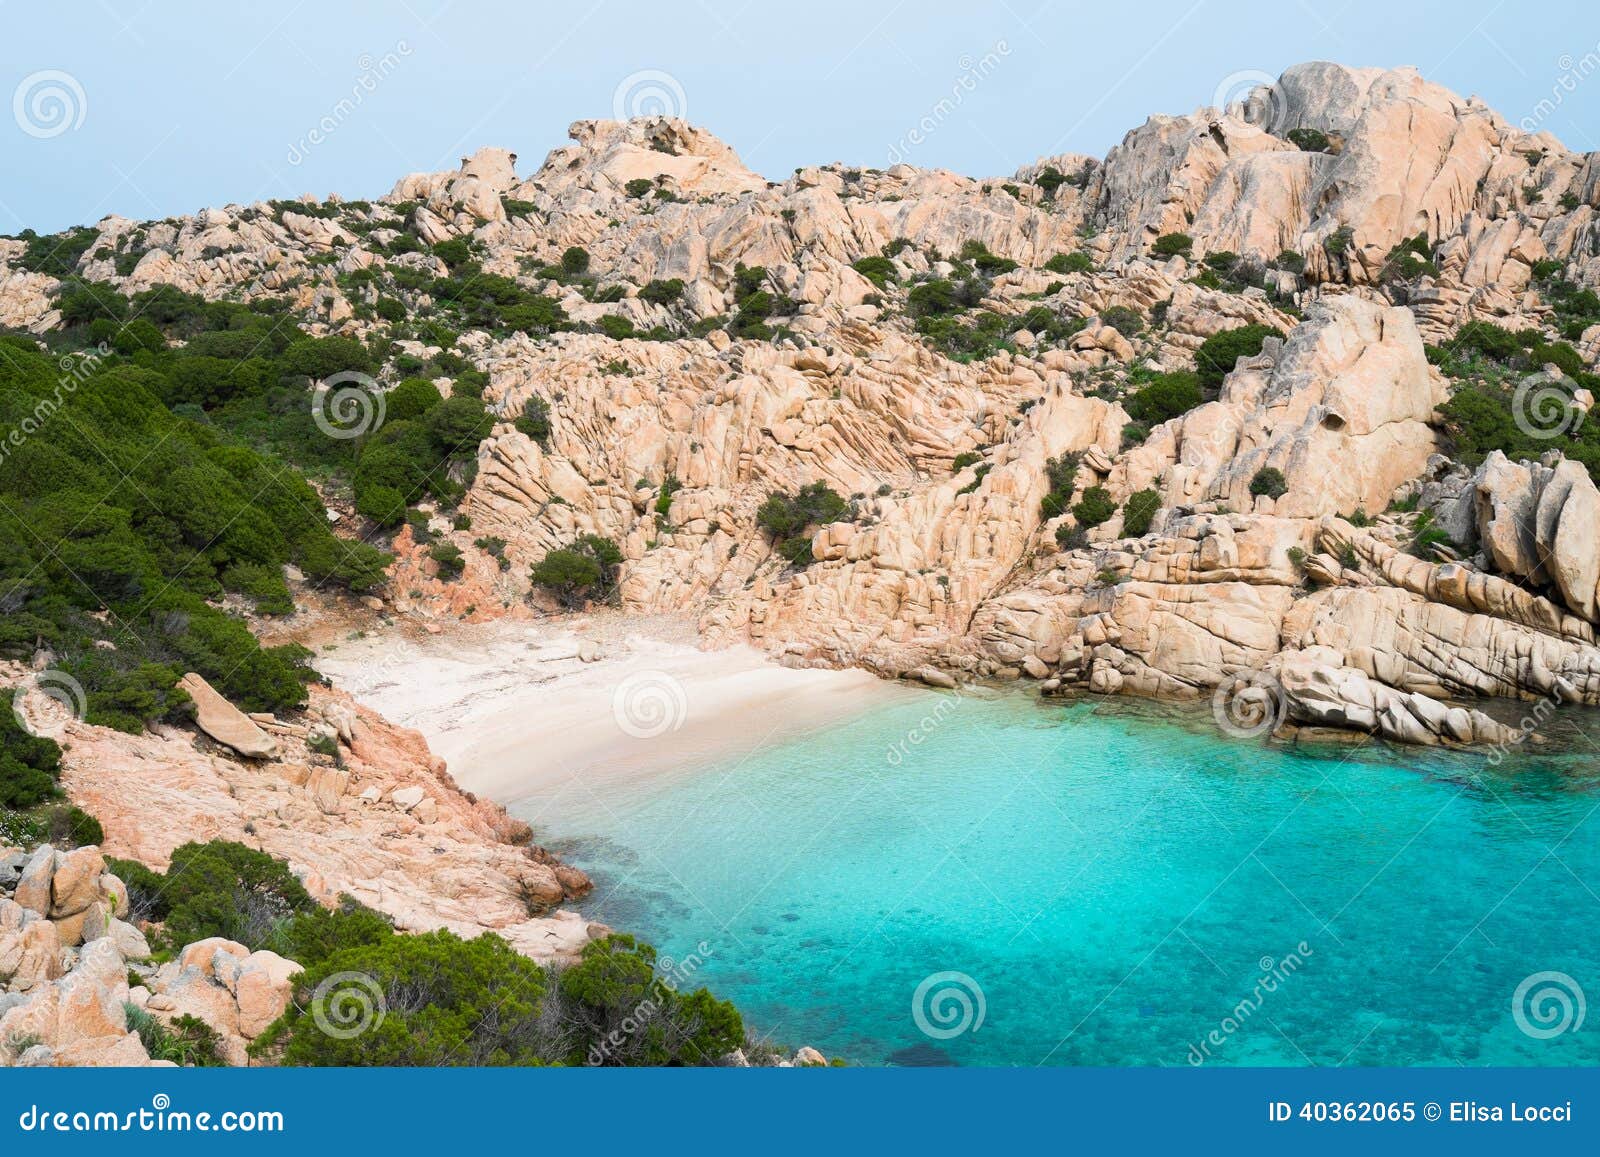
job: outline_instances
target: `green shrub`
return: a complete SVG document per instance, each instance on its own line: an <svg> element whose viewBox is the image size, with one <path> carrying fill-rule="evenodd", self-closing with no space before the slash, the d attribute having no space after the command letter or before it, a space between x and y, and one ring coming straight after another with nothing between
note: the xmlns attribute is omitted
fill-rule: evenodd
<svg viewBox="0 0 1600 1157"><path fill-rule="evenodd" d="M613 573L622 560L622 554L613 541L594 535L583 535L566 547L550 551L532 570L531 577L534 584L553 593L565 606L576 607L589 597L608 597L614 588Z"/></svg>
<svg viewBox="0 0 1600 1157"><path fill-rule="evenodd" d="M161 874L136 861L106 857L107 869L121 880L127 888L130 906L130 921L137 923L165 920L171 909L171 903L166 891L165 880Z"/></svg>
<svg viewBox="0 0 1600 1157"><path fill-rule="evenodd" d="M403 521L407 507L405 495L397 488L382 484L374 484L358 491L356 502L356 511L382 528L391 528L397 526Z"/></svg>
<svg viewBox="0 0 1600 1157"><path fill-rule="evenodd" d="M440 404L443 399L438 387L428 379L418 377L405 379L388 392L386 400L386 420L403 420L421 417Z"/></svg>
<svg viewBox="0 0 1600 1157"><path fill-rule="evenodd" d="M1112 327L1125 337L1131 338L1139 334L1144 328L1144 320L1137 310L1124 306L1110 306L1100 311L1101 321Z"/></svg>
<svg viewBox="0 0 1600 1157"><path fill-rule="evenodd" d="M960 260L973 264L979 271L987 276L994 276L1013 271L1018 267L1018 263L1012 259L1001 257L990 252L982 241L973 239L964 243L960 253Z"/></svg>
<svg viewBox="0 0 1600 1157"><path fill-rule="evenodd" d="M1249 490L1253 496L1267 496L1274 499L1284 496L1288 489L1286 480L1281 470L1274 467L1264 467L1256 472L1250 483Z"/></svg>
<svg viewBox="0 0 1600 1157"><path fill-rule="evenodd" d="M1069 253L1057 253L1048 260L1043 267L1047 271L1060 274L1087 273L1094 271L1093 261L1085 254L1077 251Z"/></svg>
<svg viewBox="0 0 1600 1157"><path fill-rule="evenodd" d="M860 258L852 264L852 268L881 289L897 279L897 272L892 260L886 257L873 255Z"/></svg>
<svg viewBox="0 0 1600 1157"><path fill-rule="evenodd" d="M168 909L163 934L174 947L215 936L236 940L253 949L270 946L282 925L294 916L315 909L315 903L286 864L264 853L230 841L214 840L206 844L186 843L173 851L165 880L165 901Z"/></svg>
<svg viewBox="0 0 1600 1157"><path fill-rule="evenodd" d="M432 245L432 254L447 264L453 272L469 264L473 258L471 242L465 237L456 237Z"/></svg>
<svg viewBox="0 0 1600 1157"><path fill-rule="evenodd" d="M1053 200L1059 188L1063 184L1068 183L1069 179L1054 166L1044 166L1035 177L1033 183L1040 188L1046 199Z"/></svg>
<svg viewBox="0 0 1600 1157"><path fill-rule="evenodd" d="M601 317L597 323L601 331L608 337L614 340L621 340L634 336L635 328L631 320L621 315L608 314Z"/></svg>
<svg viewBox="0 0 1600 1157"><path fill-rule="evenodd" d="M1067 512L1076 482L1076 476L1081 454L1072 452L1048 460L1046 464L1046 476L1049 487L1041 503L1041 517L1047 521Z"/></svg>
<svg viewBox="0 0 1600 1157"><path fill-rule="evenodd" d="M7 690L8 699L0 713L0 808L17 809L30 808L59 796L57 781L59 777L61 749L53 739L33 736L23 728L11 707L9 697L13 693Z"/></svg>
<svg viewBox="0 0 1600 1157"><path fill-rule="evenodd" d="M495 558L501 572L509 569L511 564L505 553L508 544L504 538L497 536L487 536L474 539L474 546Z"/></svg>
<svg viewBox="0 0 1600 1157"><path fill-rule="evenodd" d="M1191 236L1185 233L1167 233L1158 237L1152 246L1152 253L1158 257L1188 256L1192 248L1193 240Z"/></svg>
<svg viewBox="0 0 1600 1157"><path fill-rule="evenodd" d="M464 556L459 548L447 541L440 541L433 544L428 551L429 558L436 564L438 578L442 581L453 581L463 573L465 564Z"/></svg>
<svg viewBox="0 0 1600 1157"><path fill-rule="evenodd" d="M821 481L805 485L792 495L776 491L770 494L758 510L756 519L758 526L772 538L776 551L792 564L804 566L814 561L808 529L843 520L848 512L848 505L843 498Z"/></svg>
<svg viewBox="0 0 1600 1157"><path fill-rule="evenodd" d="M1141 537L1148 532L1155 516L1160 508L1160 494L1152 489L1144 489L1131 494L1124 505L1123 537Z"/></svg>
<svg viewBox="0 0 1600 1157"><path fill-rule="evenodd" d="M294 996L284 1016L251 1046L257 1056L280 1046L284 1065L391 1066L467 1066L533 1064L547 1059L549 1039L540 1019L547 987L545 970L491 933L468 941L443 930L419 934L382 936L374 942L343 948L297 976ZM351 1014L358 1016L361 1032L330 1034L317 1027L317 1016L329 1019ZM359 985L346 977L361 976Z"/></svg>
<svg viewBox="0 0 1600 1157"><path fill-rule="evenodd" d="M635 178L628 181L625 186L625 190L628 196L635 198L641 198L649 194L654 187L654 182L647 178Z"/></svg>
<svg viewBox="0 0 1600 1157"><path fill-rule="evenodd" d="M1427 560L1434 560L1441 556L1441 548L1451 546L1451 541L1447 532L1436 523L1432 511L1424 509L1416 514L1409 532L1407 542L1407 550L1416 557Z"/></svg>
<svg viewBox="0 0 1600 1157"><path fill-rule="evenodd" d="M1281 330L1260 324L1251 324L1212 335L1205 340L1195 354L1196 370L1203 394L1208 398L1216 398L1225 377L1233 370L1238 358L1259 356L1267 337L1285 338Z"/></svg>
<svg viewBox="0 0 1600 1157"><path fill-rule="evenodd" d="M1325 252L1334 257L1341 257L1345 255L1353 242L1353 229L1349 226L1341 226L1324 239L1323 245Z"/></svg>
<svg viewBox="0 0 1600 1157"><path fill-rule="evenodd" d="M281 567L273 564L241 563L229 568L222 576L223 585L229 589L237 591L251 599L258 615L281 616L293 614L295 607Z"/></svg>
<svg viewBox="0 0 1600 1157"><path fill-rule="evenodd" d="M1287 139L1301 150L1308 152L1327 152L1330 146L1329 138L1321 131L1310 128L1297 128L1289 131L1286 135Z"/></svg>
<svg viewBox="0 0 1600 1157"><path fill-rule="evenodd" d="M1199 375L1189 370L1160 374L1125 399L1122 404L1130 417L1147 426L1154 426L1186 413L1202 403L1203 395Z"/></svg>
<svg viewBox="0 0 1600 1157"><path fill-rule="evenodd" d="M530 395L524 404L523 410L514 421L515 428L524 435L544 448L548 448L549 440L552 430L550 419L551 410L548 402L537 395Z"/></svg>
<svg viewBox="0 0 1600 1157"><path fill-rule="evenodd" d="M610 1066L709 1066L744 1043L744 1026L739 1014L732 1004L714 999L704 987L686 995L658 976L656 949L623 933L586 944L579 962L560 973L558 984L564 1012L576 1022L581 1050L575 1049L564 1058L568 1063Z"/></svg>
<svg viewBox="0 0 1600 1157"><path fill-rule="evenodd" d="M124 1011L128 1028L137 1034L151 1060L170 1062L180 1067L220 1067L226 1064L221 1051L221 1037L208 1023L191 1014L182 1014L174 1018L170 1026L157 1019L144 1009L132 1003L124 1003Z"/></svg>
<svg viewBox="0 0 1600 1157"><path fill-rule="evenodd" d="M1079 528L1088 529L1101 525L1108 520L1116 513L1117 505L1104 487L1092 486L1085 490L1080 501L1071 506L1073 516Z"/></svg>
<svg viewBox="0 0 1600 1157"><path fill-rule="evenodd" d="M649 282L640 290L639 297L649 303L665 306L677 301L682 297L685 287L683 280L678 278L664 280L656 279Z"/></svg>
<svg viewBox="0 0 1600 1157"><path fill-rule="evenodd" d="M568 278L578 277L588 272L590 265L590 256L584 248L573 246L563 252L560 262L560 267L564 276Z"/></svg>

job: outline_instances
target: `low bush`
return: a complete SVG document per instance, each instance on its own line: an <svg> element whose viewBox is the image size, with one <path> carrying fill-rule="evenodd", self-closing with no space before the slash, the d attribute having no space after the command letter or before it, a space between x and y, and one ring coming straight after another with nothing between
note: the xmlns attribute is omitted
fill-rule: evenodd
<svg viewBox="0 0 1600 1157"><path fill-rule="evenodd" d="M1089 529L1100 525L1109 520L1117 511L1117 505L1105 488L1098 486L1091 486L1085 490L1081 499L1071 507L1074 519L1080 528Z"/></svg>
<svg viewBox="0 0 1600 1157"><path fill-rule="evenodd" d="M1267 337L1285 338L1282 330L1261 324L1251 324L1215 334L1205 340L1197 351L1195 357L1196 371L1203 394L1208 399L1214 399L1218 394L1224 379L1233 370L1238 358L1259 355Z"/></svg>
<svg viewBox="0 0 1600 1157"><path fill-rule="evenodd" d="M1124 505L1123 537L1140 537L1147 533L1160 506L1160 494L1152 489L1144 489L1131 494Z"/></svg>
<svg viewBox="0 0 1600 1157"><path fill-rule="evenodd" d="M1203 395L1199 375L1191 370L1157 374L1146 384L1124 399L1122 405L1130 416L1147 427L1151 427L1186 413L1202 403Z"/></svg>
<svg viewBox="0 0 1600 1157"><path fill-rule="evenodd" d="M1250 481L1249 492L1254 496L1265 496L1275 499L1285 495L1288 489L1286 480L1281 470L1274 467L1264 467L1256 472Z"/></svg>
<svg viewBox="0 0 1600 1157"><path fill-rule="evenodd" d="M804 566L814 561L809 531L818 526L842 520L848 513L848 505L843 498L821 481L803 486L792 495L782 492L772 492L757 511L757 525L773 539L775 551L793 565Z"/></svg>
<svg viewBox="0 0 1600 1157"><path fill-rule="evenodd" d="M580 606L587 598L608 598L614 589L614 572L622 560L621 552L611 540L591 534L581 536L566 547L550 551L531 571L533 584L549 591L568 607Z"/></svg>

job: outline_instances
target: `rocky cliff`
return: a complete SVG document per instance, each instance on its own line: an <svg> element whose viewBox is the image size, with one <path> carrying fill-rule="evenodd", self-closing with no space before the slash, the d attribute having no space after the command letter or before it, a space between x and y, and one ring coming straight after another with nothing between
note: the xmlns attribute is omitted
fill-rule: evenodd
<svg viewBox="0 0 1600 1157"><path fill-rule="evenodd" d="M559 300L564 326L485 324L450 334L452 352L490 376L484 396L497 417L460 508L471 531L438 516L431 530L462 548L466 573L451 578L403 532L388 601L432 623L555 608L530 589L529 566L581 534L602 535L621 546L619 600L629 612L693 611L712 644L746 639L793 663L865 666L887 675L1037 679L1045 690L1268 699L1268 714L1419 742L1504 742L1521 736L1470 705L1481 696L1599 704L1600 496L1587 470L1560 455L1463 463L1442 407L1459 387L1438 357L1471 322L1556 338L1567 322L1554 297L1600 283L1600 165L1404 69L1384 71L1313 62L1232 107L1149 119L1104 158L1054 156L988 181L915 168L807 167L776 183L749 171L726 144L681 121L584 122L525 179L510 152L485 148L450 173L408 175L379 201L231 206L164 222L100 221L77 272L132 293L165 283L215 299L287 295L313 331L395 340L380 386L441 352L436 332L392 326L397 301L408 323L435 315L431 285L470 254L476 270ZM849 499L845 517L810 529L812 562L793 566L757 522L763 500L820 481ZM23 242L1 241L0 323L43 331L57 324L52 277L15 268ZM1213 371L1189 405L1135 421L1135 395L1161 375ZM1254 352L1206 367L1216 337L1252 331ZM1600 328L1580 325L1569 348L1590 368ZM1580 388L1566 396L1579 419L1592 398Z"/></svg>

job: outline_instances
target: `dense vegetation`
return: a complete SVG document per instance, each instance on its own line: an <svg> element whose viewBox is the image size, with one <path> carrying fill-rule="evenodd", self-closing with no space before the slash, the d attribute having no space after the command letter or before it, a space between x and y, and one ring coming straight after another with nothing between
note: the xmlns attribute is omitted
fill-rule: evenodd
<svg viewBox="0 0 1600 1157"><path fill-rule="evenodd" d="M9 701L0 706L0 843L29 847L41 842L98 843L104 836L95 818L66 802L59 786L61 747L52 739L34 736L25 730Z"/></svg>
<svg viewBox="0 0 1600 1157"><path fill-rule="evenodd" d="M1496 449L1512 458L1534 459L1553 449L1582 464L1600 482L1600 426L1574 407L1573 392L1580 387L1600 395L1600 376L1590 373L1578 352L1566 341L1548 341L1538 329L1511 331L1487 322L1474 321L1464 325L1446 347L1429 347L1428 356L1456 385L1451 399L1440 408L1458 458L1474 467ZM1568 330L1600 322L1600 301L1589 290L1560 297ZM1554 365L1559 373L1543 374L1545 365Z"/></svg>
<svg viewBox="0 0 1600 1157"><path fill-rule="evenodd" d="M217 604L231 591L279 606L288 599L281 568L292 561L311 578L364 589L380 581L387 557L371 547L334 538L317 494L303 477L205 421L204 409L246 378L259 388L264 357L224 359L207 354L239 331L224 328L190 333L190 348L178 354L147 333L130 353L61 353L59 361L45 357L30 338L0 336L0 427L13 431L0 464L0 654L21 659L42 645L85 690L88 721L134 730L181 707L185 697L173 687L184 670L196 670L247 710L279 710L301 704L310 672L298 647L262 649L243 623ZM126 325L105 316L125 309L125 299L71 286L61 298L67 343L100 335L108 351L155 317L179 324L170 312L157 309ZM205 307L199 312L225 327L242 316L227 308ZM311 356L304 343L283 347L290 360ZM309 411L302 388L298 408Z"/></svg>
<svg viewBox="0 0 1600 1157"><path fill-rule="evenodd" d="M1238 358L1258 356L1268 336L1283 340L1285 336L1278 328L1257 324L1251 324L1220 332L1208 337L1196 352L1195 362L1199 385L1207 400L1218 397L1223 380L1233 370Z"/></svg>
<svg viewBox="0 0 1600 1157"><path fill-rule="evenodd" d="M169 949L216 935L291 958L303 966L289 1010L252 1047L252 1052L291 1065L707 1065L745 1043L743 1022L734 1007L701 988L683 993L675 975L658 971L655 949L623 934L589 944L577 964L558 968L541 966L490 933L468 941L446 931L414 935L396 933L387 918L348 898L334 911L315 904L284 862L236 843L215 841L178 848L165 875L129 861L108 862L128 886L134 919L163 922L155 941ZM133 1024L155 1054L209 1064L215 1041L202 1030L179 1022L170 1029ZM351 1024L344 1000L364 1001L364 1021ZM342 1031L323 1032L319 1015Z"/></svg>

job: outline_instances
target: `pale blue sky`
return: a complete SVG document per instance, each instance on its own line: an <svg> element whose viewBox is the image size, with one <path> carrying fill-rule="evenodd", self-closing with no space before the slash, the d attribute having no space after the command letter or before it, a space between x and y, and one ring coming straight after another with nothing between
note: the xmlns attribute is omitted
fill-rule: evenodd
<svg viewBox="0 0 1600 1157"><path fill-rule="evenodd" d="M1152 112L1186 112L1209 102L1231 74L1268 73L1307 58L1386 66L1409 64L1462 94L1477 93L1516 123L1559 90L1560 102L1541 122L1574 149L1600 149L1600 73L1561 91L1563 73L1600 60L1600 9L1591 3L1400 2L1228 3L1217 0L1130 3L942 2L702 2L521 4L434 0L368 3L298 0L256 5L95 0L49 5L0 0L5 30L0 95L12 97L12 116L0 115L0 233L89 223L111 212L141 218L191 212L208 205L311 193L375 197L406 172L454 167L462 155L489 143L520 153L519 171L530 174L574 119L612 116L621 82L642 71L669 74L634 86L682 102L688 117L731 143L753 169L778 178L809 162L886 165L897 146L909 161L979 175L1001 175L1044 154L1068 150L1100 155ZM936 122L925 140L908 148L907 134L928 116ZM364 65L385 74L360 91ZM319 144L308 141L318 122L333 126Z"/></svg>

